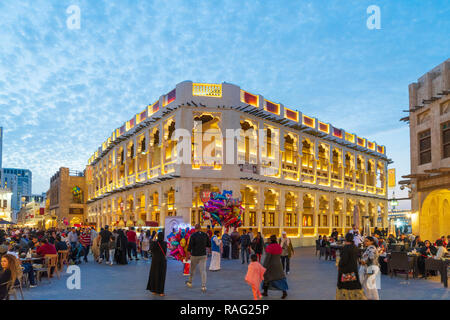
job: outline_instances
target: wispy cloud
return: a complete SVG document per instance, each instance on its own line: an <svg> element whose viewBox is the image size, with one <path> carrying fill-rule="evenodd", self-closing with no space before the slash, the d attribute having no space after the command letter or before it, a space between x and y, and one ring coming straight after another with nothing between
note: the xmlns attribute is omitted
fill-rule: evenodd
<svg viewBox="0 0 450 320"><path fill-rule="evenodd" d="M382 30L370 31L366 28L366 9L373 1L244 1L229 0L221 2L207 1L90 1L84 0L42 1L0 1L0 124L5 128L4 149L4 166L30 168L33 172L33 192L42 192L48 188L50 176L61 166L82 170L92 152L121 124L181 81L230 82L321 119L387 145L390 153L388 137L381 133L400 126L398 121L407 103L407 85L449 56L450 46L448 40L449 10L436 3L417 1L379 1L382 11ZM69 30L66 26L66 8L73 3L81 7L81 30ZM405 153L395 160L397 164L406 167L409 157L405 146ZM402 141L404 146L409 145L405 135Z"/></svg>

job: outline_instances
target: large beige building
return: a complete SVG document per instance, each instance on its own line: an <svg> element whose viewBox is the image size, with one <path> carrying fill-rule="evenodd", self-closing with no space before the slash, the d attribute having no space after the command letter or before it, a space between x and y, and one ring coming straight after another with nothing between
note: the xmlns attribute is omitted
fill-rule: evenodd
<svg viewBox="0 0 450 320"><path fill-rule="evenodd" d="M88 190L87 220L98 225L148 225L152 222L163 227L165 216L182 216L187 223L193 224L201 222L200 196L203 191L232 190L235 197L240 197L244 208L243 227L261 230L264 235L279 234L284 230L300 244L311 244L317 234L329 234L335 226L341 233L351 228L354 207L359 206L361 219L366 219L374 226L387 227L386 173L388 160L384 146L333 126L267 99L261 95L248 92L233 84L202 84L185 81L114 131L89 160L86 173Z"/></svg>
<svg viewBox="0 0 450 320"><path fill-rule="evenodd" d="M450 58L418 79L418 83L409 84L409 116L403 119L410 122L410 131L411 174L403 177L412 179L405 182L411 185L413 219L413 233L420 234L423 239L435 240L439 237L450 234L450 106Z"/></svg>

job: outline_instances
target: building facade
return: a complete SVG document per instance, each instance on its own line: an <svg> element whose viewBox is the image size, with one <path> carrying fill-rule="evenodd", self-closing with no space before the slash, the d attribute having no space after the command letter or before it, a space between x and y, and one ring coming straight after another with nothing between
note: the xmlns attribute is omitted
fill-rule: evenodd
<svg viewBox="0 0 450 320"><path fill-rule="evenodd" d="M10 189L6 188L1 188L0 186L0 219L8 221L14 221L12 213L11 202L12 196L12 192Z"/></svg>
<svg viewBox="0 0 450 320"><path fill-rule="evenodd" d="M67 168L62 167L50 178L50 188L46 194L45 209L45 228L56 227L79 226L85 223L85 219L86 203L85 199L86 189L86 185L84 173L75 171L71 171Z"/></svg>
<svg viewBox="0 0 450 320"><path fill-rule="evenodd" d="M3 168L1 176L1 186L11 189L13 194L12 199L12 208L14 217L19 211L22 206L22 197L27 196L31 196L32 192L32 172L27 169L7 168Z"/></svg>
<svg viewBox="0 0 450 320"><path fill-rule="evenodd" d="M114 131L89 160L86 172L88 194L87 220L100 226L120 224L125 225L138 225L156 223L162 227L166 216L182 216L185 222L192 224L201 223L201 196L204 191L232 190L234 197L240 197L244 208L243 227L257 229L267 236L285 231L300 244L312 244L317 234L329 234L333 227L344 233L352 227L354 206L359 207L361 219L369 219L371 226L387 226L387 209L386 176L388 160L385 147L284 106L266 99L261 95L250 93L233 84L202 84L185 81Z"/></svg>
<svg viewBox="0 0 450 320"><path fill-rule="evenodd" d="M411 188L413 220L412 218L413 233L420 234L423 239L435 240L439 237L450 234L450 58L418 79L418 82L409 85L409 116L402 119L409 122L410 132L411 174L403 177L410 179L405 181Z"/></svg>

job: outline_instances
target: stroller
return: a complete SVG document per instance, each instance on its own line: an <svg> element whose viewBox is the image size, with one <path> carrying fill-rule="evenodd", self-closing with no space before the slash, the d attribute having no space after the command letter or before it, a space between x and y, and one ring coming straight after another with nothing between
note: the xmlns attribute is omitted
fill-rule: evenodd
<svg viewBox="0 0 450 320"><path fill-rule="evenodd" d="M80 243L76 243L78 244L71 250L70 259L73 264L81 264L81 259L84 255L84 248Z"/></svg>

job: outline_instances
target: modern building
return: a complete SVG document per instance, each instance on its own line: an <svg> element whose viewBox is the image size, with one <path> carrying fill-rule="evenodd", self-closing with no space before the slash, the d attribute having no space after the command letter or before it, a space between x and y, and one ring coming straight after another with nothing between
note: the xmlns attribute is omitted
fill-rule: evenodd
<svg viewBox="0 0 450 320"><path fill-rule="evenodd" d="M25 203L20 210L17 215L17 224L22 227L28 227L43 228L45 224L44 209L44 202L35 201L35 198L30 201Z"/></svg>
<svg viewBox="0 0 450 320"><path fill-rule="evenodd" d="M450 58L418 79L418 82L409 85L409 115L401 120L409 122L410 132L411 174L403 177L410 179L403 182L411 187L412 201L411 207L413 214L412 222L413 233L421 235L422 239L436 240L440 236L450 234Z"/></svg>
<svg viewBox="0 0 450 320"><path fill-rule="evenodd" d="M7 168L3 168L1 174L1 186L11 189L13 194L12 199L12 208L14 216L18 213L22 205L22 196L30 196L32 193L32 172L27 169Z"/></svg>
<svg viewBox="0 0 450 320"><path fill-rule="evenodd" d="M204 191L232 190L234 197L240 198L244 207L243 228L257 229L267 236L285 231L294 238L297 245L311 245L318 234L329 234L334 227L343 233L351 228L355 207L360 208L360 226L369 219L371 226L387 227L387 208L386 173L389 160L384 146L267 99L261 95L248 92L233 84L204 84L184 81L167 94L162 96L113 132L89 160L86 172L88 194L87 219L98 226L122 224L129 226L156 223L163 227L166 216L181 216L187 224L202 223L201 196Z"/></svg>
<svg viewBox="0 0 450 320"><path fill-rule="evenodd" d="M0 186L0 219L8 221L14 221L12 214L11 203L12 193L10 189L6 188L1 188Z"/></svg>
<svg viewBox="0 0 450 320"><path fill-rule="evenodd" d="M50 178L50 189L46 192L45 211L45 227L56 227L79 226L85 223L85 219L86 201L85 203L86 185L84 172L72 171L67 168L62 167Z"/></svg>

